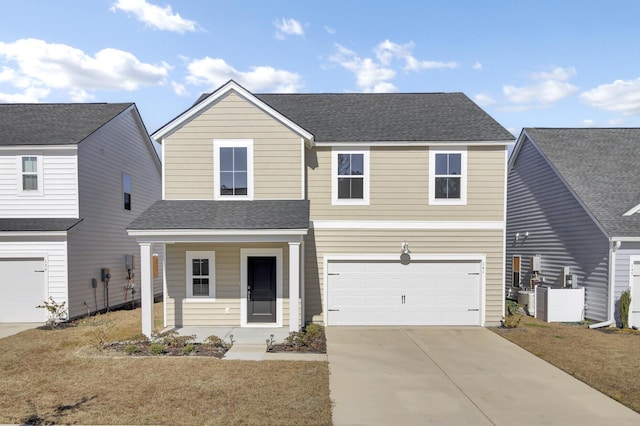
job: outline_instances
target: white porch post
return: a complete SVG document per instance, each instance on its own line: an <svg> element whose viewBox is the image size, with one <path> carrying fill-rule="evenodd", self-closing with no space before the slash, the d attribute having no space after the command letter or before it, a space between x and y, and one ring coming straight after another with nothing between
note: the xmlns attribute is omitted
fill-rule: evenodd
<svg viewBox="0 0 640 426"><path fill-rule="evenodd" d="M150 338L153 332L154 316L154 308L153 304L154 298L153 279L151 243L140 243L141 289L142 332L143 334Z"/></svg>
<svg viewBox="0 0 640 426"><path fill-rule="evenodd" d="M300 252L301 242L289 242L289 332L300 331L300 313L299 309L300 287Z"/></svg>

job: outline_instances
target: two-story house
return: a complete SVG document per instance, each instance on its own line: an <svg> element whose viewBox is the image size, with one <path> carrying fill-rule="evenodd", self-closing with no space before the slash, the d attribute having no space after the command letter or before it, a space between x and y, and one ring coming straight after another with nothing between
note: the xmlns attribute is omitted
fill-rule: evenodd
<svg viewBox="0 0 640 426"><path fill-rule="evenodd" d="M139 293L139 248L137 242L127 234L126 227L133 219L161 197L161 162L134 103L103 104L78 104L0 104L0 322L44 322L47 318L47 310L35 308L50 297L60 304L65 303L71 318L140 300ZM153 293L162 294L161 270L149 283Z"/></svg>
<svg viewBox="0 0 640 426"><path fill-rule="evenodd" d="M151 295L151 254L158 245L166 247L164 323L169 327L200 326L287 327L292 331L311 321L331 325L498 325L504 309L505 177L507 146L514 137L462 93L364 94L253 94L231 80L211 94L204 95L190 108L151 135L163 148L163 197L129 226L129 234L137 238L141 247L143 332L150 335L153 322Z"/></svg>

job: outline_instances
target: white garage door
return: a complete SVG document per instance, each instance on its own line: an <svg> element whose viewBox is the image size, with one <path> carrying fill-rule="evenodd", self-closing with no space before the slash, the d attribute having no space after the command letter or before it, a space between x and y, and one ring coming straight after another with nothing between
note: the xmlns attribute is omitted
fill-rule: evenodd
<svg viewBox="0 0 640 426"><path fill-rule="evenodd" d="M0 259L0 322L46 322L46 310L35 307L42 304L46 297L44 263L44 259Z"/></svg>
<svg viewBox="0 0 640 426"><path fill-rule="evenodd" d="M328 284L327 324L332 325L480 325L481 275L481 263L468 261L413 261L407 265L390 261L329 261L328 266Z"/></svg>

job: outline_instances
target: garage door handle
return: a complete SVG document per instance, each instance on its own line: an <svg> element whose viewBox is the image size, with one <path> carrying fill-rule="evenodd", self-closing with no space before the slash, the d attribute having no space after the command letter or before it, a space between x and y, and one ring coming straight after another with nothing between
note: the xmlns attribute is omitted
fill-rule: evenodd
<svg viewBox="0 0 640 426"><path fill-rule="evenodd" d="M45 270L34 270L34 272L45 272Z"/></svg>
<svg viewBox="0 0 640 426"><path fill-rule="evenodd" d="M328 309L329 312L335 312L339 311L339 309Z"/></svg>
<svg viewBox="0 0 640 426"><path fill-rule="evenodd" d="M479 311L479 309L477 308L473 309L468 309L468 311Z"/></svg>
<svg viewBox="0 0 640 426"><path fill-rule="evenodd" d="M467 274L470 275L480 275L480 274L479 272L475 273L477 272L471 272Z"/></svg>

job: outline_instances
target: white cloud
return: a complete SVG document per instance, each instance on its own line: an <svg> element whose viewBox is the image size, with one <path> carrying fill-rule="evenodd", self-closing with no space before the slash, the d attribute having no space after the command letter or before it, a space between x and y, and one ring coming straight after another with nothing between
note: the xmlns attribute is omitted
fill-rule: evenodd
<svg viewBox="0 0 640 426"><path fill-rule="evenodd" d="M533 73L530 78L538 83L518 87L509 85L503 85L503 93L510 102L518 104L522 106L535 104L541 106L546 106L559 101L575 93L579 89L575 86L567 81L577 73L574 67L566 68L558 67L550 72Z"/></svg>
<svg viewBox="0 0 640 426"><path fill-rule="evenodd" d="M116 12L119 10L133 15L147 26L160 30L182 33L196 31L197 27L196 22L181 17L178 13L174 13L170 5L163 7L148 3L146 0L117 0L115 4L112 6L111 11Z"/></svg>
<svg viewBox="0 0 640 426"><path fill-rule="evenodd" d="M481 70L483 67L481 63L479 62L475 62L472 66L473 69L476 70Z"/></svg>
<svg viewBox="0 0 640 426"><path fill-rule="evenodd" d="M477 94L474 98L477 103L481 106L485 107L486 106L491 106L496 104L497 102L495 99L488 94L480 93L482 94Z"/></svg>
<svg viewBox="0 0 640 426"><path fill-rule="evenodd" d="M186 96L189 94L186 88L183 84L174 81L170 83L174 93L179 96Z"/></svg>
<svg viewBox="0 0 640 426"><path fill-rule="evenodd" d="M302 24L298 21L292 18L290 19L282 18L282 19L274 21L274 25L277 29L276 38L282 40L288 35L296 35L300 36L304 35L304 30Z"/></svg>
<svg viewBox="0 0 640 426"><path fill-rule="evenodd" d="M335 29L328 26L324 26L325 31L329 34L333 35L336 34L336 30Z"/></svg>
<svg viewBox="0 0 640 426"><path fill-rule="evenodd" d="M370 58L361 58L354 52L336 43L337 52L328 59L331 61L337 63L344 68L352 72L356 77L356 81L361 90L365 92L394 92L398 90L393 84L386 81L393 79L397 73L393 70L385 67Z"/></svg>
<svg viewBox="0 0 640 426"><path fill-rule="evenodd" d="M209 89L214 89L232 79L240 84L250 91L267 91L285 93L292 93L297 91L303 86L301 77L299 74L283 70L279 70L269 66L259 66L251 67L249 71L240 71L228 64L223 59L206 57L205 58L193 60L188 66L189 75L187 77L187 83L195 85L201 85L208 86Z"/></svg>
<svg viewBox="0 0 640 426"><path fill-rule="evenodd" d="M618 119L612 119L608 120L608 124L611 126L616 127L622 127L626 125L627 124L627 120L620 118L616 118Z"/></svg>
<svg viewBox="0 0 640 426"><path fill-rule="evenodd" d="M595 121L591 119L586 119L582 120L582 125L585 127L595 127L596 125Z"/></svg>
<svg viewBox="0 0 640 426"><path fill-rule="evenodd" d="M609 111L621 112L625 115L640 115L640 78L633 80L617 80L609 84L604 84L590 90L583 92L580 96L581 99L592 107Z"/></svg>
<svg viewBox="0 0 640 426"><path fill-rule="evenodd" d="M405 60L405 65L404 69L408 71L415 71L445 68L457 68L458 64L455 62L447 62L420 60L411 55L415 45L412 41L406 44L397 44L387 39L376 46L374 52L379 61L385 65L389 65L392 59Z"/></svg>
<svg viewBox="0 0 640 426"><path fill-rule="evenodd" d="M24 96L41 99L47 96L51 90L63 90L74 100L84 100L92 98L90 91L99 90L136 90L142 86L163 84L170 68L168 64L153 65L140 62L135 56L128 52L110 48L103 49L91 57L80 50L63 44L54 44L35 39L22 39L12 43L0 43L0 58L6 63L16 63L14 68L4 66L0 75L0 80L10 84L22 91Z"/></svg>

